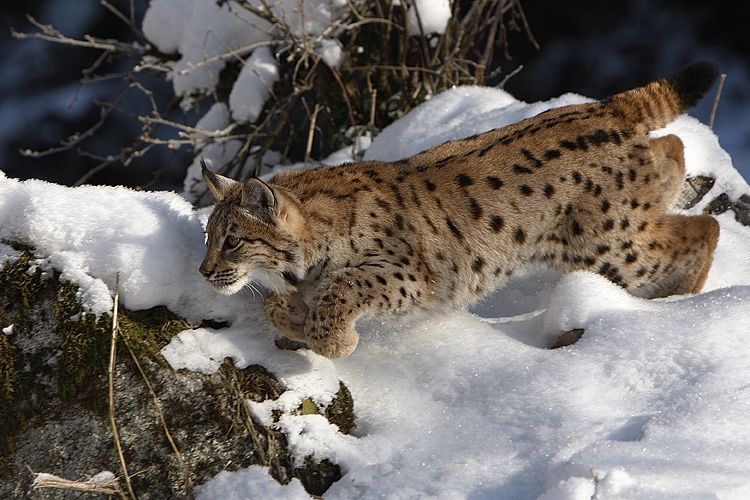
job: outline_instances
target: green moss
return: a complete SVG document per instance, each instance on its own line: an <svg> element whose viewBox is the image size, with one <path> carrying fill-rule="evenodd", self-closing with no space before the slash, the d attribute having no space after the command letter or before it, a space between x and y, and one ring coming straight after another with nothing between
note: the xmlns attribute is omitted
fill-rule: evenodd
<svg viewBox="0 0 750 500"><path fill-rule="evenodd" d="M191 327L186 321L170 311L165 306L158 306L147 310L135 311L121 309L118 319L120 330L128 345L138 356L144 356L163 364L167 364L159 353L162 348L168 344L171 338L180 332Z"/></svg>
<svg viewBox="0 0 750 500"><path fill-rule="evenodd" d="M52 391L56 389L63 403L75 403L99 415L106 415L108 409L106 380L112 339L112 320L109 314L96 315L85 312L77 298L78 286L66 281L61 281L59 272L44 273L39 269L29 272L34 259L33 249L13 244L13 248L24 252L15 263L7 263L0 272L0 329L13 324L13 333L9 335L0 334L0 427L3 431L0 441L0 458L12 453L14 436L26 428L29 421L39 414L38 404L57 396ZM119 322L122 334L118 351L127 352L123 337L137 354L165 364L158 352L174 334L189 327L186 322L162 306L145 311L132 312L121 308ZM13 344L13 339L21 337L32 338L38 335L46 336L47 342L56 336L62 346L40 349L35 353L24 353ZM50 387L45 381L44 376L49 376L55 387Z"/></svg>
<svg viewBox="0 0 750 500"><path fill-rule="evenodd" d="M63 341L63 351L58 359L61 369L56 371L56 380L63 397L72 397L94 385L89 383L90 379L100 374L101 367L106 365L109 341L107 331L108 318L105 314L97 318L93 315L84 313L76 298L78 287L68 282L59 282L59 272L44 273L39 269L29 272L34 256L26 247L20 247L24 252L16 262L5 265L0 275L0 302L3 326L14 324L14 332L29 331L43 318L44 323L55 325L55 332ZM11 354L14 350L3 348L4 357L0 364L0 378L9 384L3 392L2 407L10 404L15 384L18 379L17 354ZM48 360L26 360L33 367ZM44 308L46 304L54 304L50 311Z"/></svg>
<svg viewBox="0 0 750 500"><path fill-rule="evenodd" d="M338 426L340 431L345 434L350 434L356 428L356 424L354 410L354 403L352 395L344 383L340 381L340 388L332 402L326 409L326 418L332 423Z"/></svg>
<svg viewBox="0 0 750 500"><path fill-rule="evenodd" d="M193 462L190 469L192 476L197 477L203 477L208 474L210 475L217 467L217 460L214 458L197 457ZM226 465L225 463L220 465Z"/></svg>
<svg viewBox="0 0 750 500"><path fill-rule="evenodd" d="M17 349L12 345L4 334L0 334L0 429L4 430L2 439L0 439L0 470L2 470L3 464L3 457L6 451L12 450L12 443L10 435L11 431L23 426L23 421L15 418L11 409L11 405L18 382L18 371L16 366L18 358Z"/></svg>
<svg viewBox="0 0 750 500"><path fill-rule="evenodd" d="M23 373L20 352L11 342L11 335L0 334L0 427L3 431L0 441L0 457L5 457L14 449L12 435L25 428L28 412L18 411L15 404L18 399L29 396L18 390L22 383ZM44 288L40 272L28 273L29 263L34 256L27 251L14 263L5 263L0 274L0 327L4 328L13 325L13 332L17 333L26 327L28 322L23 313L24 310L29 309L36 295ZM20 250L16 245L12 245L15 249Z"/></svg>
<svg viewBox="0 0 750 500"><path fill-rule="evenodd" d="M18 375L15 369L15 363L17 359L17 350L9 341L6 335L0 335L0 401L7 401L11 400L16 386Z"/></svg>
<svg viewBox="0 0 750 500"><path fill-rule="evenodd" d="M29 263L34 257L29 251L25 251L15 263L6 263L0 276L0 301L4 308L9 306L14 308L21 307L27 310L41 290L43 283L41 279L41 272L28 273ZM13 323L12 320L7 323Z"/></svg>
<svg viewBox="0 0 750 500"><path fill-rule="evenodd" d="M329 422L338 426L340 431L345 434L350 434L356 427L356 418L354 412L354 402L350 392L344 383L340 381L339 391L328 406L321 410L315 402L310 398L303 399L297 411L302 415L323 414Z"/></svg>
<svg viewBox="0 0 750 500"><path fill-rule="evenodd" d="M39 424L39 420L70 406L79 406L105 419L108 411L107 376L112 336L112 319L110 314L95 315L86 313L78 301L78 286L61 280L58 272L29 271L35 258L31 250L24 249L21 258L0 270L0 327L14 325L11 335L0 334L0 438L0 476L4 468L12 466L15 442L21 434ZM130 311L120 307L118 322L121 334L118 361L120 367L132 365L127 346L142 360L147 358L166 367L160 351L174 335L188 328L188 323L160 305L145 311ZM320 462L309 456L301 467L295 467L282 431L257 427L261 444L267 451L272 475L285 484L297 476L310 494L320 495L341 477L339 467L327 460ZM284 391L277 379L262 366L253 365L238 371L228 362L231 378L237 386L238 399L261 401L278 398ZM299 408L303 414L321 413L346 434L355 428L352 396L342 382L336 396L327 408L320 408L308 397ZM180 398L169 398L171 426L176 429L183 428L175 419L188 421L203 418L221 421L220 411L208 416L190 404L185 404L182 417ZM203 477L225 467L226 459L193 453L190 467L193 477ZM255 453L249 452L230 460L236 468L259 462ZM213 400L220 401L227 396L219 392ZM29 344L39 345L27 350Z"/></svg>
<svg viewBox="0 0 750 500"><path fill-rule="evenodd" d="M330 487L334 483L342 477L340 467L326 459L317 463L311 455L305 458L303 467L294 470L294 476L299 478L303 485L306 491L312 495L320 496L324 494Z"/></svg>
<svg viewBox="0 0 750 500"><path fill-rule="evenodd" d="M299 411L302 415L319 414L318 407L312 399L308 397L303 400L300 407Z"/></svg>
<svg viewBox="0 0 750 500"><path fill-rule="evenodd" d="M226 360L223 366L225 375L235 379L236 381L238 390L244 399L249 399L256 402L262 402L270 399L273 400L277 399L284 391L276 377L263 367L259 365L250 365L243 369L236 369L231 362Z"/></svg>
<svg viewBox="0 0 750 500"><path fill-rule="evenodd" d="M58 362L59 366L56 379L59 389L64 400L77 399L86 407L99 413L107 412L107 400L103 384L91 383L106 375L111 345L111 315L103 314L98 317L85 313L76 298L78 287L68 282L61 282L58 294L58 300L55 304L55 315L59 334L63 343L63 352Z"/></svg>

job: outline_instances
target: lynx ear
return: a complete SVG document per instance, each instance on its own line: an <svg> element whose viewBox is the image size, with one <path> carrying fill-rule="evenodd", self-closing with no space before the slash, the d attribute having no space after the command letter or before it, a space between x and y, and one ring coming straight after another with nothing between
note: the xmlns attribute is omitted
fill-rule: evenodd
<svg viewBox="0 0 750 500"><path fill-rule="evenodd" d="M218 200L223 200L229 196L235 189L239 182L229 178L210 171L207 167L205 162L202 158L201 161L202 175L208 187Z"/></svg>
<svg viewBox="0 0 750 500"><path fill-rule="evenodd" d="M253 215L265 222L270 224L274 224L273 216L277 209L277 198L272 188L257 178L250 178L244 182L242 190L241 206L251 211Z"/></svg>

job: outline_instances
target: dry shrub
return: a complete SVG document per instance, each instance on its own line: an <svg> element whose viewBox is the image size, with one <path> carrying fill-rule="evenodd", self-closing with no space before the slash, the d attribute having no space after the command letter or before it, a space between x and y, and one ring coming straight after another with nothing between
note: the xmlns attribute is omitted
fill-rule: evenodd
<svg viewBox="0 0 750 500"><path fill-rule="evenodd" d="M179 97L162 103L149 88L149 81L167 75L176 55L159 53L140 33L133 14L117 13L141 41L131 43L87 37L83 40L71 40L52 27L36 23L39 33L27 34L14 32L14 36L21 38L32 36L70 45L83 45L102 51L95 63L84 72L83 82L113 75L97 73L105 61L122 56L136 57L139 62L123 78L126 87L115 102L101 103L101 120L89 129L46 151L24 151L29 156L40 156L74 148L84 155L94 156L101 162L95 171L117 163L126 165L157 147L166 147L176 151L186 147L196 156L208 145L239 139L243 145L232 159L217 169L235 178L257 173L266 151L279 151L282 159L294 162L322 158L368 133L372 135L438 92L459 85L485 85L510 76L498 62L509 59L507 35L512 30L524 32L531 44L536 45L527 23L519 0L452 1L452 16L443 34L424 33L416 5L417 32L411 32L404 0L349 0L349 8L321 34L296 34L268 0L256 2L217 0L217 6L225 6L238 16L254 15L270 23L270 44L280 66L280 76L263 111L254 123L234 123L222 131L208 132L194 128L197 118L179 114ZM141 132L130 145L111 155L96 156L80 148L81 141L92 136L113 111L142 121ZM211 102L225 101L249 52L234 51L224 56L227 62L215 91L189 96L193 106L206 109ZM342 48L344 60L337 68L330 65L313 49L323 40L333 40ZM151 109L126 109L123 104L131 92L143 93Z"/></svg>

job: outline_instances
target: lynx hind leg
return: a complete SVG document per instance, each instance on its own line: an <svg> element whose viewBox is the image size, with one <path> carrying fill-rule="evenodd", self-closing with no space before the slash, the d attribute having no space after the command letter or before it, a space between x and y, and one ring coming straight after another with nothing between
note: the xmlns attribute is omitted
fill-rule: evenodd
<svg viewBox="0 0 750 500"><path fill-rule="evenodd" d="M662 197L663 206L665 209L669 208L678 196L685 177L684 146L680 138L674 135L669 135L659 138L650 140L650 148L653 155L655 168L660 177L660 189Z"/></svg>
<svg viewBox="0 0 750 500"><path fill-rule="evenodd" d="M290 339L304 342L305 338L303 330L305 321L307 317L309 309L302 299L299 293L293 292L285 294L277 294L269 291L264 303L264 308L266 316L270 323Z"/></svg>
<svg viewBox="0 0 750 500"><path fill-rule="evenodd" d="M673 295L698 293L705 283L713 258L719 235L719 226L717 221L709 215L691 216L665 216L664 224L650 234L653 238L644 252L650 254L652 265L647 274L648 281L630 291L636 295L652 298L663 297Z"/></svg>

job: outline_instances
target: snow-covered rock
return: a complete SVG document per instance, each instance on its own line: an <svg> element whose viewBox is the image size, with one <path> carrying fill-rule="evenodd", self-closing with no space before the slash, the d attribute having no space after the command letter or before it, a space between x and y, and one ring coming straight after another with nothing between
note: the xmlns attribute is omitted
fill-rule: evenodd
<svg viewBox="0 0 750 500"><path fill-rule="evenodd" d="M43 269L57 269L81 287L79 297L94 313L110 309L115 276L119 271L122 302L130 309L162 304L195 322L205 319L229 322L231 327L189 329L175 336L162 352L173 367L213 374L228 355L238 368L261 363L290 391L286 400L251 406L258 419L268 419L275 409L296 405L309 393L317 402L332 399L341 379L352 391L358 424L353 437L337 434L315 414L290 415L273 424L285 432L299 459L308 453L337 462L344 476L325 493L325 499L380 498L627 499L742 498L750 486L750 465L745 458L750 447L750 348L744 323L750 312L750 229L739 223L731 211L716 216L722 232L704 293L649 301L635 298L597 275L580 272L562 277L536 269L472 310L393 325L361 322L361 343L352 356L330 362L306 351L280 351L273 344L274 333L263 317L260 298L248 291L229 298L215 294L196 271L203 252L202 226L205 216L175 194L99 187L66 188L37 181L20 182L0 175L0 238L32 245ZM553 106L586 100L570 94L544 103L523 104L501 90L460 88L440 94L381 133L366 152L366 159L396 160L444 141L508 124ZM710 130L693 118L682 117L659 133L676 133L685 143L688 175L715 178L714 187L686 213L699 213L723 192L734 204L750 190ZM302 495L297 484L278 489L265 475L249 471L223 474L202 489L197 498L235 497L255 488L291 498ZM580 341L563 349L547 350L557 335L575 327L586 331Z"/></svg>

